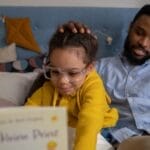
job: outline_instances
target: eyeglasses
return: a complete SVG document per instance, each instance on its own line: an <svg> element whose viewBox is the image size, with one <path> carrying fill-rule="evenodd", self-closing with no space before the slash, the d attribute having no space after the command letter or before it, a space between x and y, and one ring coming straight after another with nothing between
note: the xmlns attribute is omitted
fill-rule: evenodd
<svg viewBox="0 0 150 150"><path fill-rule="evenodd" d="M79 69L69 69L67 70L59 68L49 66L45 66L45 70L44 68L45 72L44 70L45 73L44 74L46 79L51 79L49 80L57 81L60 77L64 76L68 78L67 79L71 82L74 82L80 80L82 76L86 71L87 66L83 67L85 68ZM47 73L46 72L49 72L49 74Z"/></svg>

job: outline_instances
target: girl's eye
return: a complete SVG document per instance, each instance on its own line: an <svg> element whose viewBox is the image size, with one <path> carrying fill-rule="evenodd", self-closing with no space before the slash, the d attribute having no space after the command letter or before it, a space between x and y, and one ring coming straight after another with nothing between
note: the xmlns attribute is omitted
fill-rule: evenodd
<svg viewBox="0 0 150 150"><path fill-rule="evenodd" d="M61 73L57 70L51 70L51 74L53 75L57 75L56 76L60 74Z"/></svg>
<svg viewBox="0 0 150 150"><path fill-rule="evenodd" d="M72 77L74 77L80 74L78 73L80 72L68 72L68 75Z"/></svg>

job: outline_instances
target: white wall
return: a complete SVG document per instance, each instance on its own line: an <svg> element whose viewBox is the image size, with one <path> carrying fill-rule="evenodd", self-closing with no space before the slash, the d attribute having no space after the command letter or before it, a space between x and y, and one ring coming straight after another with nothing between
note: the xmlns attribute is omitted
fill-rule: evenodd
<svg viewBox="0 0 150 150"><path fill-rule="evenodd" d="M144 5L145 4L150 4L150 0L0 0L0 6L69 6L83 6L88 7L86 6L97 7L140 7Z"/></svg>

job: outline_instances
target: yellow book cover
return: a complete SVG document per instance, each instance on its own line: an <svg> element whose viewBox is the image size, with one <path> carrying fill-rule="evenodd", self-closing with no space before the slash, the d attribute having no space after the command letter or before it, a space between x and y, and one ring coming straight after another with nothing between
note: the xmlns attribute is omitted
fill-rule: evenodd
<svg viewBox="0 0 150 150"><path fill-rule="evenodd" d="M65 108L57 107L14 107L10 108L1 108L0 111L0 150L68 150L67 135L67 115L66 110Z"/></svg>

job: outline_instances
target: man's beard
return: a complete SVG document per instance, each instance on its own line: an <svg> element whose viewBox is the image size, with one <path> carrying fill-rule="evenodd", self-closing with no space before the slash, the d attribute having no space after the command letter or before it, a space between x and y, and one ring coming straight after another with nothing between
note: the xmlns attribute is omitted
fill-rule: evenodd
<svg viewBox="0 0 150 150"><path fill-rule="evenodd" d="M145 61L149 59L150 58L149 55L144 57L145 58L139 59L138 59L132 55L132 51L131 53L132 49L131 44L129 39L129 35L128 35L125 40L124 47L123 55L124 55L131 64L136 65L141 65L145 63Z"/></svg>

